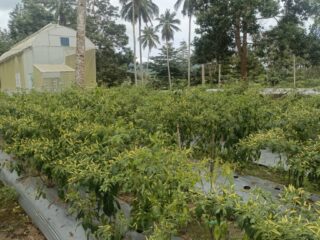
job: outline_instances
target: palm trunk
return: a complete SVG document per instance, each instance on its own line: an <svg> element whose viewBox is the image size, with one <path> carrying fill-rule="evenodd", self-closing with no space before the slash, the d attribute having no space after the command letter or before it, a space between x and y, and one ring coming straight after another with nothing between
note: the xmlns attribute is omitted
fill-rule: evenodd
<svg viewBox="0 0 320 240"><path fill-rule="evenodd" d="M84 87L85 79L85 41L86 21L86 0L78 0L77 19L77 34L76 55L76 84L81 87Z"/></svg>
<svg viewBox="0 0 320 240"><path fill-rule="evenodd" d="M148 53L147 66L147 73L149 73L149 65L150 55L151 49L149 49Z"/></svg>
<svg viewBox="0 0 320 240"><path fill-rule="evenodd" d="M191 85L191 33L192 19L192 15L190 15L189 18L189 37L188 42L189 40L188 45L188 87L192 86Z"/></svg>
<svg viewBox="0 0 320 240"><path fill-rule="evenodd" d="M136 32L135 25L136 27L135 22L135 5L134 1L132 1L133 7L132 21L133 29L133 34L134 50L134 69L135 83L136 87L138 84L137 72L136 55Z"/></svg>
<svg viewBox="0 0 320 240"><path fill-rule="evenodd" d="M142 84L143 84L144 80L143 72L143 68L142 53L142 46L141 42L140 38L141 40L142 25L141 16L139 16L139 42L140 58L140 72Z"/></svg>
<svg viewBox="0 0 320 240"><path fill-rule="evenodd" d="M169 52L169 45L168 41L166 41L167 49L167 61L168 73L169 87L171 91L172 89L172 85L171 76L170 67Z"/></svg>

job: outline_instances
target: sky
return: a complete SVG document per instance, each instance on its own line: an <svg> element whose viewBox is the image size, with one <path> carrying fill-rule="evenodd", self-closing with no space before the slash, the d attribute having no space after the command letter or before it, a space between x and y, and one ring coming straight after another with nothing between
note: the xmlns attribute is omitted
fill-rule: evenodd
<svg viewBox="0 0 320 240"><path fill-rule="evenodd" d="M10 12L20 0L0 0L0 28L7 28L7 24L9 19L9 14Z"/></svg>

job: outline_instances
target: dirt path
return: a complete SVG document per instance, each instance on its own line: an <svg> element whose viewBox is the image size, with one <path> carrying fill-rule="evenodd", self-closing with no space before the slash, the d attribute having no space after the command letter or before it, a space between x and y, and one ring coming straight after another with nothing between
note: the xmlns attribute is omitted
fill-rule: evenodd
<svg viewBox="0 0 320 240"><path fill-rule="evenodd" d="M32 223L29 217L25 213L16 200L16 196L14 191L6 187L0 182L0 239L3 240L44 240L46 239L36 227Z"/></svg>

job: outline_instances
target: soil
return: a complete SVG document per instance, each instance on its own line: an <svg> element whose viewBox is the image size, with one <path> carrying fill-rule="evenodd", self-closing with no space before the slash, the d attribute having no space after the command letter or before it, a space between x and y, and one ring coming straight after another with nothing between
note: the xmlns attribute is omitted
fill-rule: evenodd
<svg viewBox="0 0 320 240"><path fill-rule="evenodd" d="M0 200L2 200L0 203L0 239L3 240L47 240L42 234L32 223L30 218L26 214L20 206L17 201L10 196L12 194L7 194L6 188L0 181ZM3 196L6 194L8 196Z"/></svg>
<svg viewBox="0 0 320 240"><path fill-rule="evenodd" d="M212 239L210 236L209 231L206 227L201 224L194 222L194 223L188 225L186 232L182 237L183 240L207 240ZM234 240L240 240L244 239L244 232L239 229L233 222L229 222L229 229L228 227L229 233L227 239Z"/></svg>

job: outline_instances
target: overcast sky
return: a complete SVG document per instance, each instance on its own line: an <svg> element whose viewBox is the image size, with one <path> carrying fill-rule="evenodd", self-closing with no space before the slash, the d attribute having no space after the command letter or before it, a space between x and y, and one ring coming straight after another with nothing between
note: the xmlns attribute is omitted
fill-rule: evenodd
<svg viewBox="0 0 320 240"><path fill-rule="evenodd" d="M0 28L2 28L2 29L7 27L7 25L9 18L9 14L10 12L20 0L0 0Z"/></svg>

